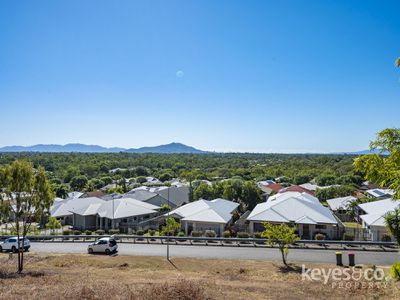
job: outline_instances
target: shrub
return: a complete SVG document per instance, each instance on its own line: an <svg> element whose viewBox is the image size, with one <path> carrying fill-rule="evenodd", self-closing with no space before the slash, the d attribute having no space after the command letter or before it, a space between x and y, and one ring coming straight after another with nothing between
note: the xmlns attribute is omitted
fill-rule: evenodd
<svg viewBox="0 0 400 300"><path fill-rule="evenodd" d="M255 232L254 234L254 238L258 238L256 239L262 238L261 232Z"/></svg>
<svg viewBox="0 0 400 300"><path fill-rule="evenodd" d="M391 268L391 274L392 278L397 279L395 280L399 280L400 278L400 262L397 262L393 264Z"/></svg>
<svg viewBox="0 0 400 300"><path fill-rule="evenodd" d="M87 229L84 233L86 234L84 235L92 235L92 231L88 230Z"/></svg>
<svg viewBox="0 0 400 300"><path fill-rule="evenodd" d="M316 239L314 240L325 240L325 235L321 233L317 233L314 238Z"/></svg>
<svg viewBox="0 0 400 300"><path fill-rule="evenodd" d="M224 238L230 238L231 236L231 235L230 231L226 230L228 231L224 231L222 235Z"/></svg>
<svg viewBox="0 0 400 300"><path fill-rule="evenodd" d="M77 230L74 230L73 233L75 235L81 235L81 231Z"/></svg>
<svg viewBox="0 0 400 300"><path fill-rule="evenodd" d="M104 235L105 233L105 231L100 229L98 230L96 230L96 234L99 235Z"/></svg>
<svg viewBox="0 0 400 300"><path fill-rule="evenodd" d="M387 234L383 234L381 238L381 241L384 242L391 242L392 240L391 236Z"/></svg>
<svg viewBox="0 0 400 300"><path fill-rule="evenodd" d="M141 236L145 235L144 234L144 231L142 230L137 230L136 233L136 235Z"/></svg>
<svg viewBox="0 0 400 300"><path fill-rule="evenodd" d="M151 229L149 231L148 229L148 233L150 236L154 236L156 231Z"/></svg>
<svg viewBox="0 0 400 300"><path fill-rule="evenodd" d="M216 232L213 230L206 230L205 232L205 236L208 237L216 237Z"/></svg>
<svg viewBox="0 0 400 300"><path fill-rule="evenodd" d="M354 241L354 236L353 235L345 234L343 238L343 240L348 241Z"/></svg>
<svg viewBox="0 0 400 300"><path fill-rule="evenodd" d="M178 233L178 237L184 237L185 235L185 233L181 231Z"/></svg>
<svg viewBox="0 0 400 300"><path fill-rule="evenodd" d="M67 229L68 230L65 230L61 233L64 235L71 235L71 230Z"/></svg>
<svg viewBox="0 0 400 300"><path fill-rule="evenodd" d="M109 232L110 235L119 234L120 232L120 230L118 229L110 229Z"/></svg>
<svg viewBox="0 0 400 300"><path fill-rule="evenodd" d="M192 237L201 237L202 236L202 232L200 231L192 231L191 234Z"/></svg>
<svg viewBox="0 0 400 300"><path fill-rule="evenodd" d="M238 238L249 238L249 234L246 232L238 232L237 235Z"/></svg>

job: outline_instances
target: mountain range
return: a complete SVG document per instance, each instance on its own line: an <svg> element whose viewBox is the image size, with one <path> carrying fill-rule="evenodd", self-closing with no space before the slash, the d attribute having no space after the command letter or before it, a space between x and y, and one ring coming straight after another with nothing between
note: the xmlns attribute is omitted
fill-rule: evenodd
<svg viewBox="0 0 400 300"><path fill-rule="evenodd" d="M64 145L52 144L40 144L29 146L8 146L0 148L0 152L71 152L94 153L116 153L120 152L139 153L206 153L206 151L203 151L190 146L185 145L181 143L176 143L174 142L169 144L150 147L132 148L128 149L128 148L113 147L109 148L97 145L89 145L76 143L72 143Z"/></svg>
<svg viewBox="0 0 400 300"><path fill-rule="evenodd" d="M51 144L40 144L29 146L10 146L0 147L0 152L46 152L61 153L63 152L68 153L72 152L83 153L117 153L121 152L132 153L166 153L164 154L173 153L186 153L199 154L210 153L209 151L205 151L180 143L174 142L168 144L155 146L135 148L131 148L111 147L109 148L97 145L89 145L77 143L70 143L65 145ZM325 154L340 155L361 155L373 153L378 153L378 151L363 150L361 151L327 153Z"/></svg>

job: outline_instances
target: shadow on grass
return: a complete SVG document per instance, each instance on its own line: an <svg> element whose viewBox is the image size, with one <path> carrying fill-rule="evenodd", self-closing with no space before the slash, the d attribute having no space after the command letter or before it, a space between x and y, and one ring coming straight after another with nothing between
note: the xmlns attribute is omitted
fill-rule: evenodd
<svg viewBox="0 0 400 300"><path fill-rule="evenodd" d="M46 276L44 272L33 271L18 273L14 271L6 270L0 270L0 279L13 279L25 277L31 277L33 278Z"/></svg>
<svg viewBox="0 0 400 300"><path fill-rule="evenodd" d="M302 272L302 268L300 266L294 265L288 264L290 265L282 265L278 267L279 272L284 273L296 273L301 274Z"/></svg>

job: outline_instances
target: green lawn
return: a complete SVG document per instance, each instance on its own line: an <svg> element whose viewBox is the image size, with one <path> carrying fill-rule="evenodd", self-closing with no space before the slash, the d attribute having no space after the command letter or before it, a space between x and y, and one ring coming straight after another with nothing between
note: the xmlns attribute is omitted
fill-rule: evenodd
<svg viewBox="0 0 400 300"><path fill-rule="evenodd" d="M344 226L350 228L360 228L361 226L361 224L354 222L343 222Z"/></svg>

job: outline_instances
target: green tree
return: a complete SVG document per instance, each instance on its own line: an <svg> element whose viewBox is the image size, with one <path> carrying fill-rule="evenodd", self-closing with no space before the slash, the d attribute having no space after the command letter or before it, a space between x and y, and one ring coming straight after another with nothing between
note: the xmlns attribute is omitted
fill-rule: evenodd
<svg viewBox="0 0 400 300"><path fill-rule="evenodd" d="M394 198L400 198L400 128L389 128L383 130L377 134L376 140L370 143L370 148L373 152L378 151L378 154L369 154L358 157L354 162L354 166L356 170L364 173L367 180L378 184L382 187L388 187L394 190L395 192Z"/></svg>
<svg viewBox="0 0 400 300"><path fill-rule="evenodd" d="M278 246L280 252L282 256L282 260L285 266L287 266L287 258L289 251L289 245L295 243L299 238L295 233L295 228L289 226L285 224L277 225L266 222L264 223L265 230L262 232L261 236L268 239L265 243L272 246Z"/></svg>
<svg viewBox="0 0 400 300"><path fill-rule="evenodd" d="M86 186L88 182L88 180L86 176L84 175L79 175L72 178L70 183L71 187L74 191L83 191Z"/></svg>
<svg viewBox="0 0 400 300"><path fill-rule="evenodd" d="M202 199L211 200L213 197L213 191L214 193L212 186L205 182L200 182L194 189L193 196L194 200Z"/></svg>
<svg viewBox="0 0 400 300"><path fill-rule="evenodd" d="M262 195L261 191L255 183L254 181L245 181L242 186L242 191L241 200L246 207L247 210L252 210L256 205L262 201Z"/></svg>
<svg viewBox="0 0 400 300"><path fill-rule="evenodd" d="M232 179L224 181L224 187L223 198L229 200L240 200L240 199L242 195L242 180L238 179Z"/></svg>
<svg viewBox="0 0 400 300"><path fill-rule="evenodd" d="M142 176L139 176L136 178L136 182L140 184L142 184L146 182L147 182L147 181L146 177Z"/></svg>
<svg viewBox="0 0 400 300"><path fill-rule="evenodd" d="M386 226L391 234L394 236L399 246L400 246L400 208L395 208L393 212L388 212L384 217L385 222Z"/></svg>
<svg viewBox="0 0 400 300"><path fill-rule="evenodd" d="M62 226L61 222L54 217L50 216L47 223L46 222L46 226L45 224L46 229L51 230L52 233L54 233L56 229L58 229L62 228Z"/></svg>
<svg viewBox="0 0 400 300"><path fill-rule="evenodd" d="M398 67L400 67L400 58L397 58L395 62L395 65Z"/></svg>
<svg viewBox="0 0 400 300"><path fill-rule="evenodd" d="M44 169L40 167L35 170L30 162L23 160L16 160L11 165L7 165L0 168L0 187L3 191L0 194L0 204L2 213L7 216L13 214L15 221L14 229L17 234L18 241L23 241L31 227L32 220L39 220L44 214L44 212L49 210L54 199L54 195ZM18 273L23 272L24 261L23 242L18 244Z"/></svg>
<svg viewBox="0 0 400 300"><path fill-rule="evenodd" d="M326 201L326 200L340 197L344 197L353 195L356 190L355 186L351 186L345 185L347 186L335 186L324 188L317 188L315 195L320 201Z"/></svg>
<svg viewBox="0 0 400 300"><path fill-rule="evenodd" d="M336 179L335 176L331 175L319 175L315 180L316 184L320 186L327 186L335 184Z"/></svg>
<svg viewBox="0 0 400 300"><path fill-rule="evenodd" d="M55 185L53 189L55 193L56 197L62 198L65 199L68 197L68 194L70 190L68 186L69 185L63 184L57 184L59 185Z"/></svg>
<svg viewBox="0 0 400 300"><path fill-rule="evenodd" d="M161 235L164 236L168 235L169 232L169 235L176 235L177 233L180 229L180 223L175 220L175 218L171 217L167 218L166 219L166 225L162 227L161 231Z"/></svg>

